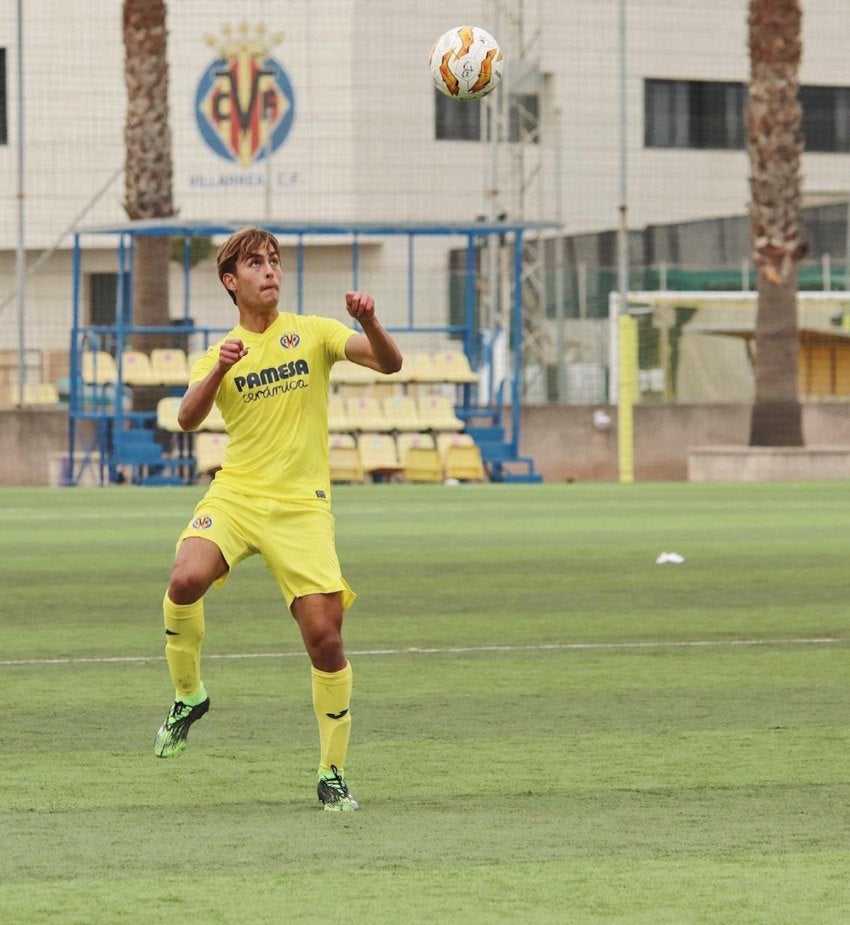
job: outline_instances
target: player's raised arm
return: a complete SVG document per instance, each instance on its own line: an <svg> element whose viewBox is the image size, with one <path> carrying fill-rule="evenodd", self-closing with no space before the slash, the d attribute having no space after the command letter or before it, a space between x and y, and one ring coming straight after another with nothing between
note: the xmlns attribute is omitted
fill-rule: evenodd
<svg viewBox="0 0 850 925"><path fill-rule="evenodd" d="M346 307L349 315L357 320L361 326L363 333L353 335L346 344L346 356L350 361L386 374L401 370L403 360L401 352L395 342L376 317L374 298L367 293L359 291L353 292L346 292Z"/></svg>
<svg viewBox="0 0 850 925"><path fill-rule="evenodd" d="M193 384L183 396L178 411L178 423L184 431L195 430L201 425L210 412L219 386L226 372L248 352L239 338L223 341L220 348L218 361L204 378Z"/></svg>

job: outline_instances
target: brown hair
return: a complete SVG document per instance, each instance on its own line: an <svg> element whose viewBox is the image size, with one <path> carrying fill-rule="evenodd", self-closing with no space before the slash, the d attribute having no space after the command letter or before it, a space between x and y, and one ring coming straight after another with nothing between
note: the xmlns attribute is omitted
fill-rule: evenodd
<svg viewBox="0 0 850 925"><path fill-rule="evenodd" d="M280 256L280 246L278 240L271 232L255 227L247 227L236 232L222 244L217 253L217 267L219 278L223 283L224 274L235 274L237 262L241 259L245 259L252 253L269 251ZM225 286L232 300L236 304L236 295Z"/></svg>

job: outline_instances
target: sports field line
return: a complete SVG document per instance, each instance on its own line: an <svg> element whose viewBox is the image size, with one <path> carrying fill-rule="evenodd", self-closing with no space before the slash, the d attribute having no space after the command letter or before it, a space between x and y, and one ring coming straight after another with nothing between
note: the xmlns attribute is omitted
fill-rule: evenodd
<svg viewBox="0 0 850 925"><path fill-rule="evenodd" d="M823 645L842 643L847 640L829 637L785 638L667 641L650 641L505 645L432 647L415 647L353 650L348 653L352 657L491 653L570 651L616 651L737 647ZM14 659L0 660L0 667L133 663L150 663L164 661L164 656L80 657L33 659ZM204 660L244 660L301 658L306 657L303 651L294 652L205 654Z"/></svg>

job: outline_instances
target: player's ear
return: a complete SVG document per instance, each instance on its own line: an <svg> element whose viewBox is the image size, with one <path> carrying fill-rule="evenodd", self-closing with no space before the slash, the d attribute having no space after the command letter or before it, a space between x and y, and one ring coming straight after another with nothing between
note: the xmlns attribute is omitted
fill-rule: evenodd
<svg viewBox="0 0 850 925"><path fill-rule="evenodd" d="M229 273L225 273L222 277L222 282L226 289L231 292L235 292L236 286L236 279L234 274Z"/></svg>

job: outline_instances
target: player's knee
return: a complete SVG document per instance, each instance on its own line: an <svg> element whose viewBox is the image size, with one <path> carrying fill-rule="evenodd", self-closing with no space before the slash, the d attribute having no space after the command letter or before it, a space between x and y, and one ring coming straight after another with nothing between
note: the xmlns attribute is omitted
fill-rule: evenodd
<svg viewBox="0 0 850 925"><path fill-rule="evenodd" d="M313 635L307 640L310 659L312 663L317 669L325 671L337 671L344 667L346 660L341 636L338 630L330 627Z"/></svg>
<svg viewBox="0 0 850 925"><path fill-rule="evenodd" d="M176 567L172 572L168 588L168 596L173 603L183 605L194 603L202 597L209 586L209 582L202 576L187 568Z"/></svg>

